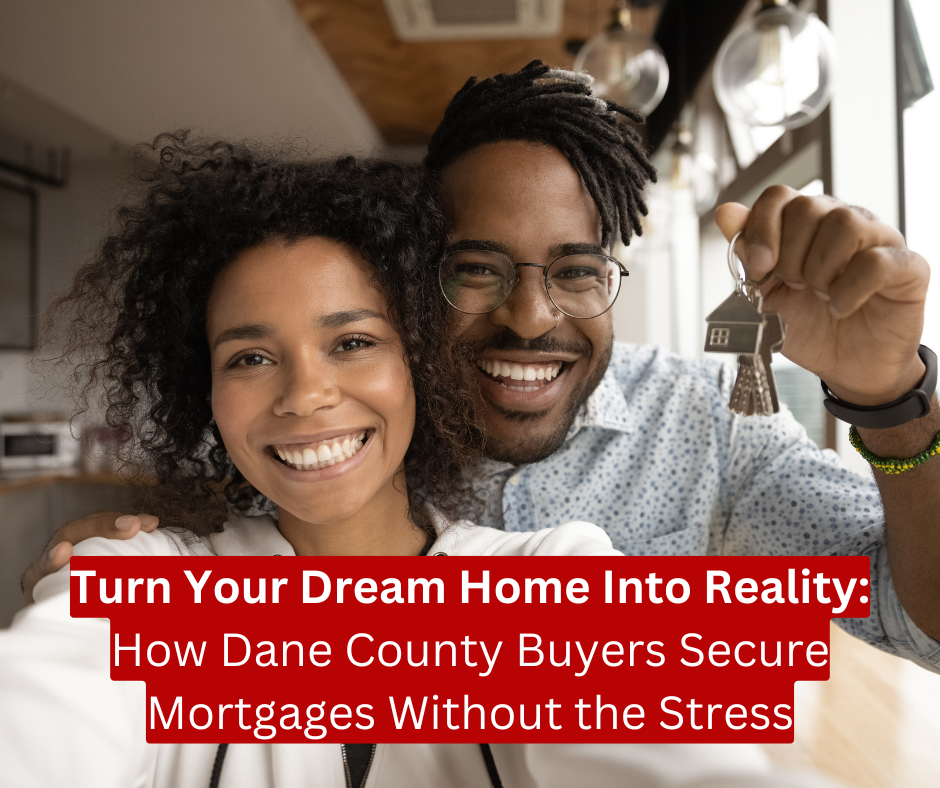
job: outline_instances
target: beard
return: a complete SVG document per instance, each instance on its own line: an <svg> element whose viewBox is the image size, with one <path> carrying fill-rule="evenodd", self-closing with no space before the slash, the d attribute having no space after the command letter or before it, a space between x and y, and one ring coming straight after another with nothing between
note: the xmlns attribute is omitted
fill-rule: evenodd
<svg viewBox="0 0 940 788"><path fill-rule="evenodd" d="M477 400L482 403L481 415L486 423L488 413L494 412L513 425L518 425L515 429L497 430L487 425L485 455L497 461L518 465L536 463L549 457L560 449L579 412L600 383L609 365L613 347L613 331L609 333L601 347L593 347L586 339L582 343L557 341L549 332L531 340L524 340L505 326L498 334L483 341L465 343L466 352L472 357L485 351L520 350L577 354L595 363L589 373L571 392L560 416L549 423L550 411L519 411L498 406L488 402L478 393Z"/></svg>

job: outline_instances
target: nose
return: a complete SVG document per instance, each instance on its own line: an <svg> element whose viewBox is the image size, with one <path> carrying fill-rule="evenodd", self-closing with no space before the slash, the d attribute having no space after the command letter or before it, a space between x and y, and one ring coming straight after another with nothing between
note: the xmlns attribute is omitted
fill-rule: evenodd
<svg viewBox="0 0 940 788"><path fill-rule="evenodd" d="M507 300L489 315L491 322L508 328L523 339L533 339L546 333L557 326L563 317L551 301L545 288L544 268L527 266L517 268L517 281Z"/></svg>
<svg viewBox="0 0 940 788"><path fill-rule="evenodd" d="M338 405L341 400L341 392L330 365L316 363L314 359L306 355L294 361L282 363L280 379L280 389L274 405L274 414L280 416L308 417L318 410Z"/></svg>

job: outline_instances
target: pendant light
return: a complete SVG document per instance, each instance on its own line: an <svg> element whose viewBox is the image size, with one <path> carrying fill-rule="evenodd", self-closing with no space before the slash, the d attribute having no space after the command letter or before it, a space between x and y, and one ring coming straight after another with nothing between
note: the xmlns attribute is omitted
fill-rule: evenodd
<svg viewBox="0 0 940 788"><path fill-rule="evenodd" d="M580 50L574 64L574 71L585 71L595 78L594 89L596 94L647 115L660 103L666 91L669 75L667 63L661 50L652 39L632 30L630 9L626 0L619 0L612 10L612 21L604 31L588 40Z"/></svg>
<svg viewBox="0 0 940 788"><path fill-rule="evenodd" d="M808 124L828 106L832 93L836 55L835 41L829 29L813 14L807 14L785 0L762 0L762 7L753 18L733 32L721 46L715 61L714 84L717 99L725 113L752 126L778 126L794 128Z"/></svg>
<svg viewBox="0 0 940 788"><path fill-rule="evenodd" d="M703 151L693 152L693 134L687 125L680 121L676 129L676 140L671 149L671 159L669 185L674 192L690 190L694 201L695 209L699 215L704 214L714 205L719 193L719 176L717 164L709 154Z"/></svg>

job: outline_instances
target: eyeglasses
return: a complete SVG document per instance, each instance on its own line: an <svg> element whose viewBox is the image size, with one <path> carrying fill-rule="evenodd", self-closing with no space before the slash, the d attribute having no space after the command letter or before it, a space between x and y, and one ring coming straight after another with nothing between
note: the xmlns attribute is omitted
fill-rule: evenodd
<svg viewBox="0 0 940 788"><path fill-rule="evenodd" d="M523 267L539 268L543 271L545 289L553 305L565 315L579 319L587 319L599 316L609 310L619 294L622 278L630 275L622 264L613 257L599 254L572 254L559 257L547 266L530 263L515 264L505 255L499 252L469 249L451 252L444 258L439 270L440 286L447 301L458 311L469 314L484 314L495 310L506 301L518 280L517 269Z"/></svg>

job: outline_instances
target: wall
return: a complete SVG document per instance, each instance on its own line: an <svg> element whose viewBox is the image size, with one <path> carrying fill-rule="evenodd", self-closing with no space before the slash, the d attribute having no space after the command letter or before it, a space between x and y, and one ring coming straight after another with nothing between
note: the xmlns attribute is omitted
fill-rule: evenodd
<svg viewBox="0 0 940 788"><path fill-rule="evenodd" d="M72 173L68 186L61 190L39 186L39 223L38 268L40 311L44 311L53 298L68 289L74 270L91 256L106 227L109 213L118 200L121 179L126 160L125 156L119 154L111 158L79 161L73 162ZM37 399L43 380L28 368L30 354L16 351L0 351L0 413L34 410L57 410L68 407L65 400L53 398Z"/></svg>

